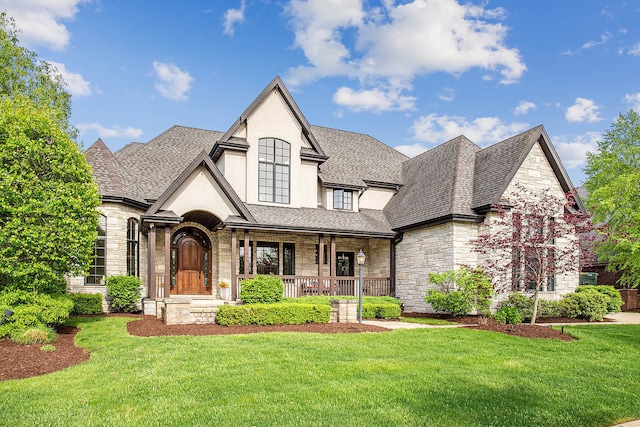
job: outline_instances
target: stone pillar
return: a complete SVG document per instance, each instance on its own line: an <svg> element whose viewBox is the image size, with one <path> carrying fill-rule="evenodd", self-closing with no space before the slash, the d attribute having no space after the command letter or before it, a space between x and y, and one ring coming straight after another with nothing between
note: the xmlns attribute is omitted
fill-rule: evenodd
<svg viewBox="0 0 640 427"><path fill-rule="evenodd" d="M331 300L331 304L332 308L331 313L330 323L357 323L358 303L356 300L350 300L343 299L339 300Z"/></svg>

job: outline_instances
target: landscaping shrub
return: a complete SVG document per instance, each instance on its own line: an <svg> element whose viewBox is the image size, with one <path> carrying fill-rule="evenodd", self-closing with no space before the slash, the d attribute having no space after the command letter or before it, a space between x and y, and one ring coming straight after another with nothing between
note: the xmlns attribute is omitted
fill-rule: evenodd
<svg viewBox="0 0 640 427"><path fill-rule="evenodd" d="M377 297L371 296L363 296L362 300L363 304L363 318L384 318L382 319L399 318L401 315L401 308L402 303L399 299L388 296L381 296ZM331 300L342 299L358 301L358 297L350 296L306 296L297 298L284 298L281 302L298 304L302 303L307 304L316 304L331 305Z"/></svg>
<svg viewBox="0 0 640 427"><path fill-rule="evenodd" d="M497 312L494 316L495 320L503 324L518 324L522 323L522 318L519 311L516 308L507 306L502 306Z"/></svg>
<svg viewBox="0 0 640 427"><path fill-rule="evenodd" d="M268 303L275 303L280 301L283 299L284 289L282 280L280 278L270 275L256 275L255 277L242 281L241 286L240 298L245 304Z"/></svg>
<svg viewBox="0 0 640 427"><path fill-rule="evenodd" d="M74 305L73 309L70 314L102 314L102 294L67 293L69 294L64 294L73 301Z"/></svg>
<svg viewBox="0 0 640 427"><path fill-rule="evenodd" d="M516 310L520 317L521 321L526 321L530 320L533 312L533 297L517 292L512 294L511 294L507 300L501 302L499 306L499 311L504 307L508 307ZM545 318L562 316L563 314L560 302L540 299L538 303L538 309L537 318Z"/></svg>
<svg viewBox="0 0 640 427"><path fill-rule="evenodd" d="M20 344L46 344L52 342L55 338L56 334L52 329L44 326L35 327L20 331L15 331L11 336L12 341L16 342Z"/></svg>
<svg viewBox="0 0 640 427"><path fill-rule="evenodd" d="M608 312L607 305L610 298L594 289L588 289L580 292L576 292L569 294L561 301L561 305L564 315L568 317L581 318L591 321L601 321Z"/></svg>
<svg viewBox="0 0 640 427"><path fill-rule="evenodd" d="M429 273L429 281L435 285L437 289L428 289L425 297L425 301L430 304L436 311L443 312L448 312L455 316L468 314L474 309L483 314L488 313L490 305L494 292L490 278L479 268L471 270L465 267L462 267L457 270L451 270L444 273Z"/></svg>
<svg viewBox="0 0 640 427"><path fill-rule="evenodd" d="M384 303L374 304L365 304L363 299L362 317L366 319L377 318L384 319L399 318L401 315L401 310L399 305L395 304Z"/></svg>
<svg viewBox="0 0 640 427"><path fill-rule="evenodd" d="M34 329L42 331L51 339L55 338L55 333L51 327L63 323L70 313L73 307L73 303L70 299L60 296L54 296L21 290L3 292L0 296L0 314L9 309L15 313L6 319L4 324L0 326L0 337L8 336L19 342L29 342L31 336L38 334L34 332L29 332L25 338L21 337L29 330Z"/></svg>
<svg viewBox="0 0 640 427"><path fill-rule="evenodd" d="M137 305L141 298L141 294L140 290L141 284L139 278L132 276L111 276L107 278L106 284L108 296L112 298L111 305L112 309L117 312L127 312L129 313L137 311Z"/></svg>
<svg viewBox="0 0 640 427"><path fill-rule="evenodd" d="M302 324L309 323L328 323L330 319L331 307L323 304L296 304L280 303L278 304L250 304L235 306L220 306L216 315L216 323L225 326L248 325Z"/></svg>
<svg viewBox="0 0 640 427"><path fill-rule="evenodd" d="M616 313L621 311L621 307L624 303L620 294L613 286L605 285L582 285L577 288L575 292L583 292L589 290L595 290L608 297L607 305L607 309L608 313Z"/></svg>
<svg viewBox="0 0 640 427"><path fill-rule="evenodd" d="M329 296L324 295L320 296L306 296L294 298L283 298L281 302L294 303L324 304L330 305L332 300L344 299L349 300L358 300L358 296ZM398 299L390 296L363 296L363 306L367 304L393 304L399 306L403 303Z"/></svg>

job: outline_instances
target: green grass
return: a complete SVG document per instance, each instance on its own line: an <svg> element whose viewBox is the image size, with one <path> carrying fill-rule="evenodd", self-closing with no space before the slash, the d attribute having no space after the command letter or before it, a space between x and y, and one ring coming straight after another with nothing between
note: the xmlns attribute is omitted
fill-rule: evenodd
<svg viewBox="0 0 640 427"><path fill-rule="evenodd" d="M185 425L260 426L602 426L640 417L639 375L640 326L605 325L564 328L581 339L568 343L557 340L531 340L467 328L403 330L382 333L334 334L277 333L227 336L138 338L126 334L126 318L76 318L71 321L82 327L76 342L91 352L91 360L60 372L23 380L0 382L0 425L21 426L181 426Z"/></svg>
<svg viewBox="0 0 640 427"><path fill-rule="evenodd" d="M409 323L413 323L431 325L455 325L456 323L441 319L425 317L402 317L398 320Z"/></svg>

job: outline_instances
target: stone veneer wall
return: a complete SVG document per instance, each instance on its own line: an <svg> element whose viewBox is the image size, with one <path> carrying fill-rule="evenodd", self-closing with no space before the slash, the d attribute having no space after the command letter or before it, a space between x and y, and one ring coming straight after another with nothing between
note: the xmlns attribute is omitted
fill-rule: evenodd
<svg viewBox="0 0 640 427"><path fill-rule="evenodd" d="M140 226L140 215L145 211L118 203L104 203L97 209L107 218L106 243L106 276L127 275L127 223L129 218L136 218ZM106 297L106 287L101 285L93 286L85 285L85 278L80 276L67 277L67 288L69 292L82 293L101 293L103 297L103 311L108 312L110 307L104 297ZM142 296L147 296L147 236L140 233L139 248L139 266Z"/></svg>
<svg viewBox="0 0 640 427"><path fill-rule="evenodd" d="M537 142L533 147L518 171L505 191L505 197L517 191L516 184L520 184L534 191L542 191L548 189L557 197L564 198L565 194L554 173L539 144ZM556 275L556 288L555 292L542 292L540 298L558 300L561 296L574 291L579 284L579 265L576 263L574 271L563 274ZM560 245L567 244L567 239L557 239L556 245ZM563 212L558 212L557 221L562 217Z"/></svg>
<svg viewBox="0 0 640 427"><path fill-rule="evenodd" d="M396 247L396 295L405 305L404 310L408 312L427 312L431 311L424 299L428 285L428 274L432 272L443 272L453 268L454 264L454 251L453 247L454 233L454 224L450 222L430 227L404 232L403 240Z"/></svg>

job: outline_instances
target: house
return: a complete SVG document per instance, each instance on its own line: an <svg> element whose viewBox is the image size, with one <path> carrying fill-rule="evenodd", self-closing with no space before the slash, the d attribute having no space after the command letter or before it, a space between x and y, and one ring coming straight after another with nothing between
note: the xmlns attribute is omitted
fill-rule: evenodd
<svg viewBox="0 0 640 427"><path fill-rule="evenodd" d="M534 188L551 188L561 197L573 187L542 125L483 149L462 135L411 159L368 135L310 125L279 77L274 78L226 132L174 126L146 143L132 143L113 153L100 139L85 152L102 195L101 216L93 263L86 277L69 278L69 289L76 292L104 292L103 279L110 275L134 275L142 278L145 313L176 297L219 300L219 282L231 283L231 300L237 299L241 280L258 273L282 276L287 296L314 294L344 295L356 293L358 269L355 256L361 250L367 255L363 270L365 295L396 295L404 302L406 311L423 312L430 310L424 301L428 273L445 271L463 265L477 266L480 260L471 247L480 224L492 215L492 207L519 183ZM578 266L574 273L556 277L554 288L546 290L550 298L572 291L578 284Z"/></svg>

